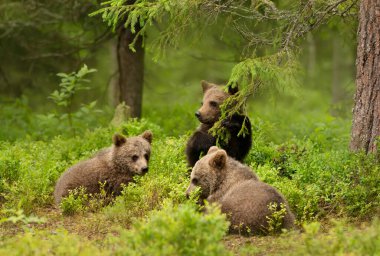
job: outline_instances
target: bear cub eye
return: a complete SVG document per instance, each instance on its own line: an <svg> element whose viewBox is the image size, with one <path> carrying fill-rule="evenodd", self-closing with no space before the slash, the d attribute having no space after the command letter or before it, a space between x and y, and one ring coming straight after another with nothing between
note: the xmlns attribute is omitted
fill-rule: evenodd
<svg viewBox="0 0 380 256"><path fill-rule="evenodd" d="M198 185L198 181L199 182L197 178L193 178L192 181L192 182L194 185Z"/></svg>
<svg viewBox="0 0 380 256"><path fill-rule="evenodd" d="M133 155L132 157L132 161L135 162L137 161L139 157L137 155Z"/></svg>
<svg viewBox="0 0 380 256"><path fill-rule="evenodd" d="M145 153L147 154L144 154L144 158L148 161L149 161L149 154Z"/></svg>
<svg viewBox="0 0 380 256"><path fill-rule="evenodd" d="M214 107L218 107L218 103L214 101L210 101L209 105L210 103L210 106Z"/></svg>

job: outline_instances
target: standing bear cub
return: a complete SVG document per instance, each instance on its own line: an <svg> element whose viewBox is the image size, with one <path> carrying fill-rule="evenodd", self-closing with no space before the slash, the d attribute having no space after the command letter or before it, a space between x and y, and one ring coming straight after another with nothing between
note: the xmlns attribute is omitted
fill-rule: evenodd
<svg viewBox="0 0 380 256"><path fill-rule="evenodd" d="M73 166L63 173L57 182L54 193L55 203L59 204L62 198L68 195L70 190L80 187L84 187L89 194L100 193L101 184L104 184L104 189L108 195L120 195L122 188L121 184L126 185L133 180L133 175L144 175L148 170L148 163L151 149L152 135L151 131L146 131L138 136L127 138L116 133L113 137L113 146L102 150L92 158L81 162Z"/></svg>
<svg viewBox="0 0 380 256"><path fill-rule="evenodd" d="M209 148L216 145L216 138L208 132L219 119L221 115L221 111L220 107L226 99L237 92L237 88L229 88L228 93L224 91L222 87L205 81L201 82L204 95L202 105L200 109L195 114L201 124L187 142L186 150L186 154L189 167L193 167L200 157L202 155L206 154ZM221 147L227 151L228 155L239 161L242 161L248 153L251 147L252 141L251 123L247 116L236 113L230 118L222 121L222 126L227 130L230 135L230 137L227 143L221 145ZM239 133L244 123L247 132L245 135Z"/></svg>
<svg viewBox="0 0 380 256"><path fill-rule="evenodd" d="M226 214L230 224L230 233L255 234L263 234L268 233L268 220L272 215L274 211L286 210L281 221L280 228L291 229L294 224L294 218L284 197L273 187L263 182L259 181L257 177L250 168L227 156L226 152L214 146L209 149L208 154L199 160L195 165L191 173L191 179L190 184L186 192L188 196L196 187L200 187L200 200L206 200L210 203L218 203L221 207L221 211ZM275 209L270 209L269 206L275 204Z"/></svg>

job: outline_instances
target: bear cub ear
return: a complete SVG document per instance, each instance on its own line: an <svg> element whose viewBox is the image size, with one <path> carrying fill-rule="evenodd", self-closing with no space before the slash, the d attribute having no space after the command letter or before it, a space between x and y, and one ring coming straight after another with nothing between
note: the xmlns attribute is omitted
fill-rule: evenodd
<svg viewBox="0 0 380 256"><path fill-rule="evenodd" d="M210 147L207 153L208 154L210 154L217 151L218 150L220 149L216 146L211 146L213 147Z"/></svg>
<svg viewBox="0 0 380 256"><path fill-rule="evenodd" d="M212 86L213 85L208 82L204 80L203 81L202 79L201 84L203 91L204 94L206 91L212 87Z"/></svg>
<svg viewBox="0 0 380 256"><path fill-rule="evenodd" d="M146 140L151 144L153 136L152 132L149 130L145 131L140 135L140 136Z"/></svg>
<svg viewBox="0 0 380 256"><path fill-rule="evenodd" d="M224 168L226 164L227 158L227 154L225 150L218 150L210 160L209 163L210 166L212 167L220 170Z"/></svg>
<svg viewBox="0 0 380 256"><path fill-rule="evenodd" d="M117 133L113 135L113 141L114 145L118 147L123 145L126 141L126 138L122 135Z"/></svg>

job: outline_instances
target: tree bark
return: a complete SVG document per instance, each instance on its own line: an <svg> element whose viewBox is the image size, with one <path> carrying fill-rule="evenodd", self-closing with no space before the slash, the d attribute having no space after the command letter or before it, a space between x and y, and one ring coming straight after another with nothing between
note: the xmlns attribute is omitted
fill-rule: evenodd
<svg viewBox="0 0 380 256"><path fill-rule="evenodd" d="M130 107L130 111L131 117L141 117L141 116L143 85L144 69L144 50L142 46L142 38L140 37L136 40L135 48L136 52L132 51L129 46L133 41L136 34L134 34L127 28L121 27L118 32L117 54L119 75L119 79L118 83L119 89L119 103L123 102ZM139 27L136 27L136 31L138 31Z"/></svg>
<svg viewBox="0 0 380 256"><path fill-rule="evenodd" d="M351 143L350 148L354 151L363 150L367 153L371 153L377 152L376 140L380 134L380 5L377 0L362 0L360 4L359 18L358 39L356 66L357 67L356 84L355 105L353 111L353 121L351 137Z"/></svg>

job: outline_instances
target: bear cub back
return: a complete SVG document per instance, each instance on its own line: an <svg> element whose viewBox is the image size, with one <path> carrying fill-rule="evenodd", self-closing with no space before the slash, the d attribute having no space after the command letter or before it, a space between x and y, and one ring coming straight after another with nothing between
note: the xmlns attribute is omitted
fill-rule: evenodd
<svg viewBox="0 0 380 256"><path fill-rule="evenodd" d="M224 92L223 87L204 81L201 82L204 94L201 108L195 113L195 115L201 124L188 140L186 148L186 153L188 165L189 167L193 167L198 160L200 156L206 154L209 148L216 145L216 138L208 132L219 119L221 115L221 111L220 107L224 102L227 99L238 91L237 88L229 88L229 92ZM235 113L232 117L222 121L222 125L230 135L228 142L221 145L223 149L227 150L228 155L239 161L242 161L248 153L251 147L252 141L251 124L249 118L243 114ZM245 125L247 133L243 135L239 133L243 125Z"/></svg>
<svg viewBox="0 0 380 256"><path fill-rule="evenodd" d="M152 134L150 131L146 131L138 136L127 138L116 133L113 137L113 145L100 151L92 158L78 163L70 168L61 175L56 184L54 193L55 203L58 204L61 202L62 198L68 196L69 192L75 188L84 187L87 193L93 194L100 192L101 184L104 184L104 188L107 194L115 196L120 195L122 188L122 184L126 185L133 180L133 176L138 175L143 175L148 172L148 164L151 150Z"/></svg>
<svg viewBox="0 0 380 256"><path fill-rule="evenodd" d="M196 187L200 187L201 192L200 197L201 200L206 200L211 203L216 203L220 204L222 212L226 214L230 224L230 233L251 234L264 234L268 233L268 221L267 216L270 217L273 212L269 209L269 205L273 204L277 205L275 211L279 211L283 206L286 211L282 219L281 228L291 229L294 225L294 217L284 197L273 187L265 183L260 181L250 168L227 156L225 151L214 146L209 149L207 154L196 163L192 170L190 184L186 192L188 196Z"/></svg>

